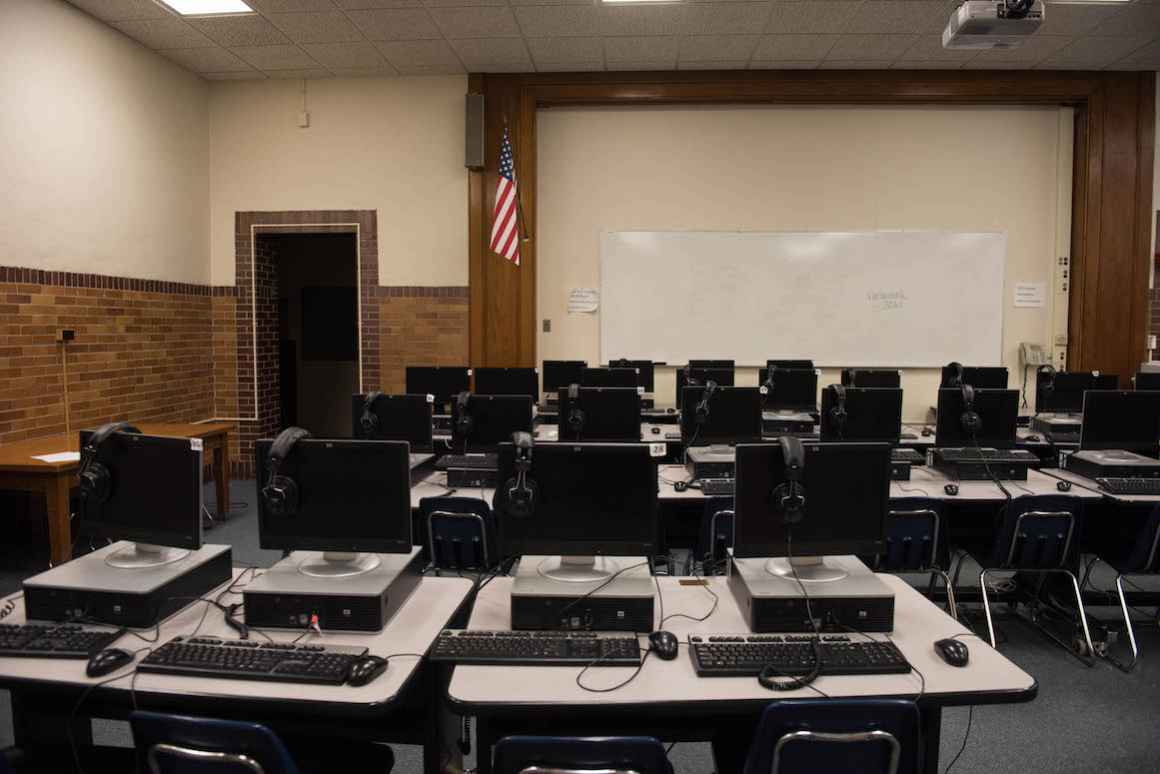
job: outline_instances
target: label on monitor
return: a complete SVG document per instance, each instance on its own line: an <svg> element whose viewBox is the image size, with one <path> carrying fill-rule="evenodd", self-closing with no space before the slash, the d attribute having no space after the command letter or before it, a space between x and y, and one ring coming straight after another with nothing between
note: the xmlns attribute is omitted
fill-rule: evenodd
<svg viewBox="0 0 1160 774"><path fill-rule="evenodd" d="M768 394L769 391L767 386L763 385L759 387L759 393L764 396Z"/></svg>
<svg viewBox="0 0 1160 774"><path fill-rule="evenodd" d="M667 453L667 443L649 443L650 452L650 456L656 458L663 458Z"/></svg>
<svg viewBox="0 0 1160 774"><path fill-rule="evenodd" d="M644 387L639 385L638 385L636 389L637 389L638 395L643 396L645 393Z"/></svg>
<svg viewBox="0 0 1160 774"><path fill-rule="evenodd" d="M203 439L197 438L190 438L190 446L192 451L202 452L204 448Z"/></svg>
<svg viewBox="0 0 1160 774"><path fill-rule="evenodd" d="M426 401L429 405L434 403L434 395L429 393L426 396Z"/></svg>
<svg viewBox="0 0 1160 774"><path fill-rule="evenodd" d="M468 368L467 372L468 376L472 376L473 374L473 370L472 368Z"/></svg>

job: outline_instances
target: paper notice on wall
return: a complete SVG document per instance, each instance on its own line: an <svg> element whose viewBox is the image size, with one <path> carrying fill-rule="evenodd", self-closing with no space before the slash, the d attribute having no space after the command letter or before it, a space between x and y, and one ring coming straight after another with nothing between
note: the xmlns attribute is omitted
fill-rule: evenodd
<svg viewBox="0 0 1160 774"><path fill-rule="evenodd" d="M579 314L591 314L597 312L599 305L599 290L594 288L574 288L570 290L568 300L568 313L572 315Z"/></svg>
<svg viewBox="0 0 1160 774"><path fill-rule="evenodd" d="M1041 308L1045 306L1046 298L1046 282L1040 282L1030 283L1029 282L1015 283L1014 294L1014 307L1019 308Z"/></svg>

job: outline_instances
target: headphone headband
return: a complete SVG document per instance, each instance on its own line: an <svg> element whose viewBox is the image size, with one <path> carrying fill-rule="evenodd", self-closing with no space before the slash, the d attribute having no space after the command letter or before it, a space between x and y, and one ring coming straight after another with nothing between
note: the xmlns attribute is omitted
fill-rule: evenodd
<svg viewBox="0 0 1160 774"><path fill-rule="evenodd" d="M963 385L965 372L964 367L959 361L951 361L947 367L952 369L953 373L950 382L948 386L954 387Z"/></svg>
<svg viewBox="0 0 1160 774"><path fill-rule="evenodd" d="M290 427L281 432L272 443L267 455L270 463L280 466L289 456L298 442L311 437L311 433L306 429L298 427Z"/></svg>

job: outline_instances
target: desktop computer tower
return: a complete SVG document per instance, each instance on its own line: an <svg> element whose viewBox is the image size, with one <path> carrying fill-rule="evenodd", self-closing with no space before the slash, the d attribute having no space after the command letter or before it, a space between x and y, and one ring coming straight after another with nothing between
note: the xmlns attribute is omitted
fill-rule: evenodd
<svg viewBox="0 0 1160 774"><path fill-rule="evenodd" d="M1123 450L1087 450L1076 452L1066 457L1066 469L1091 479L1102 478L1160 478L1160 460Z"/></svg>
<svg viewBox="0 0 1160 774"><path fill-rule="evenodd" d="M1054 414L1044 414L1033 417L1030 424L1032 430L1041 434L1049 441L1062 442L1078 442L1081 429L1081 417L1072 415Z"/></svg>
<svg viewBox="0 0 1160 774"><path fill-rule="evenodd" d="M762 415L762 432L765 436L788 435L810 435L814 433L818 421L810 413L804 412L770 411L764 411Z"/></svg>
<svg viewBox="0 0 1160 774"><path fill-rule="evenodd" d="M694 479L719 478L733 478L735 474L735 449L727 446L720 447L710 446L692 447L687 450L687 466Z"/></svg>
<svg viewBox="0 0 1160 774"><path fill-rule="evenodd" d="M635 567L624 571L605 586L607 579L583 583L562 581L544 577L538 568L557 557L524 555L520 560L511 592L511 622L513 630L575 630L652 632L654 624L654 580L646 557L616 557L615 561L619 568Z"/></svg>

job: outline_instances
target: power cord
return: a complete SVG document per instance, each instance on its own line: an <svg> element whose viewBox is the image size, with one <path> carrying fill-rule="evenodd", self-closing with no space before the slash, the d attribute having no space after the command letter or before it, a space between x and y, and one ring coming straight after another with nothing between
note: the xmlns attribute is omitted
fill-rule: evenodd
<svg viewBox="0 0 1160 774"><path fill-rule="evenodd" d="M768 689L776 691L788 691L810 686L819 677L822 666L820 646L821 634L819 623L813 616L811 603L808 592L793 563L792 544L792 529L787 523L786 534L786 556L791 573L801 592L806 606L807 615L815 635L810 641L814 662L810 672L802 676L790 676L784 681L778 681L773 678L778 675L772 665L767 665L758 676L759 684Z"/></svg>
<svg viewBox="0 0 1160 774"><path fill-rule="evenodd" d="M606 587L616 580L623 573L649 565L648 560L622 568L615 572L594 588L560 608L558 615L562 617L564 613Z"/></svg>

